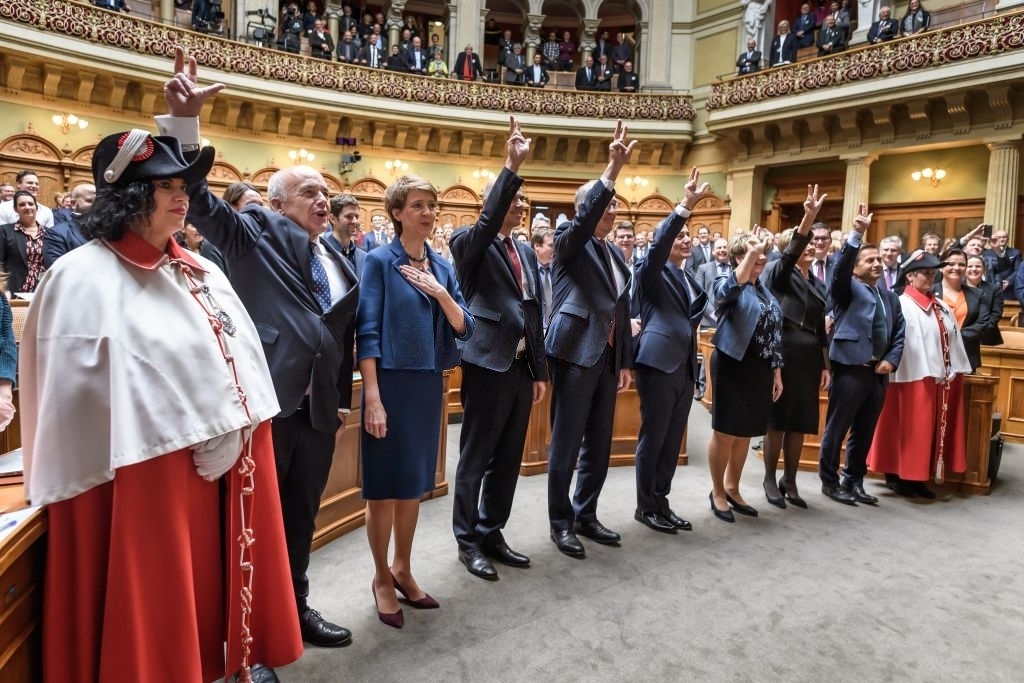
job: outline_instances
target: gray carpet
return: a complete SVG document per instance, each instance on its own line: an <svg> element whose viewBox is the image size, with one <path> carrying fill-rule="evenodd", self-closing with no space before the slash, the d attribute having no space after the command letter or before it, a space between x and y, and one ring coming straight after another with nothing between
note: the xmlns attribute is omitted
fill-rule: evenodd
<svg viewBox="0 0 1024 683"><path fill-rule="evenodd" d="M1020 680L1024 656L1024 534L1020 521L1024 511L1024 447L1007 444L998 483L991 496L944 496L926 505L893 496L874 480L865 488L882 499L878 508L842 506L821 495L816 474L802 472L797 479L810 510L769 507L761 492L762 464L752 452L743 477L743 493L762 515L727 524L712 517L706 495L710 489L705 456L710 417L696 405L690 419L689 466L677 470L671 502L677 513L694 522L694 531L671 536L653 532L631 519L635 505L634 468L612 468L598 510L603 523L624 535L621 548L604 547L583 538L588 558L576 561L559 553L548 538L545 476L520 478L513 515L505 535L511 546L533 558L532 569L518 570L497 565L501 580L487 583L468 574L459 562L451 530L451 495L423 504L414 551L414 571L421 586L441 602L440 610L418 611L405 606L405 628L395 630L378 622L369 588L373 567L363 531L355 532L314 553L310 570L312 606L355 632L353 645L339 650L308 648L299 662L277 671L282 681L810 681L905 681ZM454 480L459 425L449 427L448 480Z"/></svg>

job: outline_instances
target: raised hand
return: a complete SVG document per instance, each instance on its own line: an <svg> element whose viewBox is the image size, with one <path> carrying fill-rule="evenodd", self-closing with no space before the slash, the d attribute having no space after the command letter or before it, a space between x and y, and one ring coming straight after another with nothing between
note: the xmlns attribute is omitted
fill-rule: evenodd
<svg viewBox="0 0 1024 683"><path fill-rule="evenodd" d="M183 47L175 46L174 75L164 85L163 90L169 113L176 117L197 117L206 101L224 88L223 84L218 83L200 88L197 81L197 64L194 58L187 57Z"/></svg>
<svg viewBox="0 0 1024 683"><path fill-rule="evenodd" d="M873 213L867 213L867 206L862 203L858 205L858 210L857 214L853 220L853 229L862 235L864 234L872 221Z"/></svg>
<svg viewBox="0 0 1024 683"><path fill-rule="evenodd" d="M507 158L505 166L512 172L516 173L529 154L531 139L524 137L521 131L519 122L515 118L510 116L509 123L509 137L507 143Z"/></svg>
<svg viewBox="0 0 1024 683"><path fill-rule="evenodd" d="M623 166L627 163L633 151L638 144L637 140L627 142L628 128L621 120L618 120L612 142L609 145L609 159L608 166L606 170L606 177L610 180L614 180Z"/></svg>
<svg viewBox="0 0 1024 683"><path fill-rule="evenodd" d="M691 211L697 203L709 192L709 184L705 182L698 187L699 171L697 167L692 167L688 181L684 188L685 195L681 205Z"/></svg>
<svg viewBox="0 0 1024 683"><path fill-rule="evenodd" d="M819 186L816 184L812 185L808 184L808 196L803 203L805 217L810 216L812 222L820 211L828 194L819 194Z"/></svg>

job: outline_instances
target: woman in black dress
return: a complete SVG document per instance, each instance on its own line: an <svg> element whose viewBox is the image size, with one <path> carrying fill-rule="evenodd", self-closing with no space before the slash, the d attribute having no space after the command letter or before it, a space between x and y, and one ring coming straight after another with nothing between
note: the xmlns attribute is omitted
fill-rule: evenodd
<svg viewBox="0 0 1024 683"><path fill-rule="evenodd" d="M443 371L459 364L459 353L455 339L468 339L475 325L460 292L453 267L426 243L433 231L437 212L437 192L429 182L416 176L402 176L384 192L384 206L395 227L396 239L368 253L363 266L357 321L357 351L363 384L361 448L362 494L366 502L366 530L376 571L371 586L380 621L399 629L405 621L395 591L401 593L414 608L437 608L439 603L419 587L411 571L411 551L421 497L434 488L441 415ZM388 557L392 535L395 547L393 562L389 566Z"/></svg>
<svg viewBox="0 0 1024 683"><path fill-rule="evenodd" d="M808 196L804 203L804 215L799 227L785 231L780 237L779 245L783 252L781 258L767 267L761 278L780 303L783 315L782 348L783 363L782 380L785 392L771 407L764 442L764 458L765 474L763 486L769 504L785 509L787 497L793 505L803 508L808 507L798 493L795 479L805 434L817 434L819 426L819 392L829 384L828 342L825 330L825 313L827 306L827 294L824 284L809 273L814 257L814 246L810 244L811 228L826 196L818 196L818 185L808 187ZM776 483L776 473L780 452L784 453L784 476Z"/></svg>
<svg viewBox="0 0 1024 683"><path fill-rule="evenodd" d="M758 279L767 262L766 249L769 242L752 235L734 237L729 243L729 255L735 270L729 274L719 276L714 283L718 325L712 341L715 347L710 360L714 398L712 408L712 433L708 448L708 460L713 488L709 498L714 515L723 521L734 522L733 511L756 518L757 510L745 502L738 488L751 437L762 435L766 432L770 405L782 394L781 310L774 296Z"/></svg>

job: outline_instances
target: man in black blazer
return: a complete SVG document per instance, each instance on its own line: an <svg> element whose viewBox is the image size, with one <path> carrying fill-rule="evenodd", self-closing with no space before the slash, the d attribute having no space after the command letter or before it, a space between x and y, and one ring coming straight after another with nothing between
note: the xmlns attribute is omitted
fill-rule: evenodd
<svg viewBox="0 0 1024 683"><path fill-rule="evenodd" d="M411 39L411 44L408 50L405 51L405 64L408 71L413 74L426 75L428 72L428 64L430 60L426 52L421 46L421 39L417 36Z"/></svg>
<svg viewBox="0 0 1024 683"><path fill-rule="evenodd" d="M209 191L206 181L190 186L188 218L224 255L231 267L231 282L254 322L260 336L281 409L271 424L289 562L303 639L314 646L340 646L351 642L351 631L329 622L308 605L308 580L306 575L318 506L331 468L336 437L350 408L352 389L354 319L359 287L350 262L319 237L330 227L326 183L320 173L308 166L297 166L274 173L269 182L268 197L272 208L249 204L240 213ZM186 74L183 49L176 48L175 77L164 86L170 117L157 118L161 133L177 136L186 151L199 149L198 116L204 102L223 87L218 84L200 88L196 83L195 63L191 60Z"/></svg>
<svg viewBox="0 0 1024 683"><path fill-rule="evenodd" d="M538 52L534 54L534 60L533 65L527 68L525 73L526 85L530 87L543 88L548 82L550 77L543 61L542 53Z"/></svg>
<svg viewBox="0 0 1024 683"><path fill-rule="evenodd" d="M611 65L608 60L607 56L602 55L599 59L599 63L595 66L596 72L596 90L603 92L611 92L611 81L613 74L613 70Z"/></svg>
<svg viewBox="0 0 1024 683"><path fill-rule="evenodd" d="M367 252L357 245L355 239L359 232L360 228L359 208L358 201L351 194L342 194L331 198L330 203L331 221L331 232L324 236L324 240L350 261L357 277L361 277L363 265Z"/></svg>
<svg viewBox="0 0 1024 683"><path fill-rule="evenodd" d="M797 42L795 36L790 33L790 25L788 21L783 20L778 23L777 29L777 33L771 44L769 56L769 66L772 67L790 64L796 61L797 55Z"/></svg>
<svg viewBox="0 0 1024 683"><path fill-rule="evenodd" d="M609 150L609 160L602 177L579 187L575 199L576 214L572 220L558 226L554 240L555 247L552 309L545 343L552 380L551 417L552 424L548 480L548 501L551 538L561 552L574 557L583 557L586 551L575 534L579 533L603 544L617 545L621 536L603 526L597 519L597 502L609 465L616 392L628 388L631 381L632 341L630 326L629 275L620 252L605 240L615 222L617 207L613 183L638 143L626 141L627 129L619 120ZM572 502L569 497L570 480L578 460L577 483Z"/></svg>
<svg viewBox="0 0 1024 683"><path fill-rule="evenodd" d="M49 269L59 257L89 241L82 231L81 218L91 207L96 195L95 185L91 183L82 183L74 187L71 192L72 204L70 214L66 220L56 221L53 227L45 231L43 238L43 258L45 267Z"/></svg>
<svg viewBox="0 0 1024 683"><path fill-rule="evenodd" d="M819 57L838 53L844 51L846 47L845 29L837 25L833 15L828 15L825 19L824 26L819 30L816 42Z"/></svg>
<svg viewBox="0 0 1024 683"><path fill-rule="evenodd" d="M516 172L529 153L529 145L514 118L510 122L505 168L484 192L483 210L476 224L456 231L449 240L452 257L466 303L478 322L474 336L462 346L461 402L464 410L453 502L453 531L459 547L459 557L472 575L493 581L499 577L488 557L514 567L528 567L531 559L509 547L501 532L509 519L533 402L542 399L548 377L543 344L538 264L532 249L509 235L520 223L528 202L520 189L523 180Z"/></svg>
<svg viewBox="0 0 1024 683"><path fill-rule="evenodd" d="M383 68L386 63L386 57L378 42L378 38L376 34L371 34L367 42L360 50L358 59L359 64L373 68Z"/></svg>
<svg viewBox="0 0 1024 683"><path fill-rule="evenodd" d="M597 89L597 73L594 65L592 56L587 55L585 59L585 64L577 70L575 78L575 89L578 91L593 91Z"/></svg>
<svg viewBox="0 0 1024 683"><path fill-rule="evenodd" d="M760 65L762 57L762 53L756 49L756 41L752 38L747 40L747 50L739 55L736 63L738 70L738 75L742 75L756 72L760 70Z"/></svg>
<svg viewBox="0 0 1024 683"><path fill-rule="evenodd" d="M903 353L905 325L899 298L881 283L882 261L877 246L861 243L873 217L861 203L846 244L840 252L832 279L831 298L835 320L829 351L832 373L825 427L821 442L819 468L823 494L837 502L849 505L877 503L877 498L864 492L863 479L867 471L866 461L883 403L890 373L898 367ZM841 484L839 477L840 449L847 434L845 467Z"/></svg>
<svg viewBox="0 0 1024 683"><path fill-rule="evenodd" d="M481 63L478 55L474 53L472 45L467 45L462 53L460 53L456 59L454 67L451 72L454 75L459 79L473 81L483 77L483 72Z"/></svg>
<svg viewBox="0 0 1024 683"><path fill-rule="evenodd" d="M896 38L899 34L899 22L891 18L891 9L887 6L882 6L879 11L879 19L873 23L869 29L867 36L867 42L870 44L875 44L883 42L887 42Z"/></svg>
<svg viewBox="0 0 1024 683"><path fill-rule="evenodd" d="M655 531L674 534L680 529L691 530L693 525L670 509L668 498L692 402L697 374L696 328L703 314L707 296L683 266L692 244L685 224L694 206L708 190L707 182L698 187L699 172L694 168L686 185L684 199L656 230L653 243L647 258L637 266L637 297L640 309L641 331L636 343L635 367L637 392L640 399L641 424L636 454L637 507L634 518Z"/></svg>
<svg viewBox="0 0 1024 683"><path fill-rule="evenodd" d="M1022 260L1021 251L1015 248L1008 247L1008 233L1005 229L997 228L992 234L990 240L991 248L982 253L987 262L991 260L995 266L991 268L992 282L1005 291L1008 286L1012 287L1014 278Z"/></svg>

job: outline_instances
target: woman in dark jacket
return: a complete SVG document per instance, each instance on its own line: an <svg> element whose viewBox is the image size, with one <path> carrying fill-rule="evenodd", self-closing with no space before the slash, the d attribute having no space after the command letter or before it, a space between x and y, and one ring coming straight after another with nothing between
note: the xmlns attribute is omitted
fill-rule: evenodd
<svg viewBox="0 0 1024 683"><path fill-rule="evenodd" d="M981 335L981 345L998 345L1003 343L1003 339L999 330L999 324L1004 310L1004 296L1001 287L994 283L987 282L983 279L987 268L984 258L979 255L971 255L967 257L966 281L968 286L978 289L988 298L988 309L985 308L985 301L983 296L983 308L980 316L988 322Z"/></svg>
<svg viewBox="0 0 1024 683"><path fill-rule="evenodd" d="M0 269L8 273L7 289L12 293L34 291L45 270L43 258L43 247L45 228L36 221L37 203L35 197L27 191L17 191L13 198L13 205L19 216L18 222L0 226Z"/></svg>
<svg viewBox="0 0 1024 683"><path fill-rule="evenodd" d="M952 247L941 254L941 276L932 288L936 298L943 300L953 313L960 331L964 346L973 372L981 365L980 345L982 332L991 324L992 307L990 298L981 290L967 285L966 277L967 259L963 251L958 247Z"/></svg>
<svg viewBox="0 0 1024 683"><path fill-rule="evenodd" d="M819 427L819 392L829 385L828 342L825 330L825 316L828 295L824 284L809 273L814 257L814 248L810 243L811 227L826 197L818 195L818 186L808 186L808 195L804 203L804 215L799 227L784 232L778 243L783 252L779 260L768 265L761 279L779 302L783 313L782 352L783 361L782 380L785 390L780 398L771 405L764 443L765 474L763 486L769 504L785 509L787 497L793 505L803 508L808 507L797 491L796 476L805 434L817 434ZM784 454L784 476L776 482L776 472L780 451Z"/></svg>

